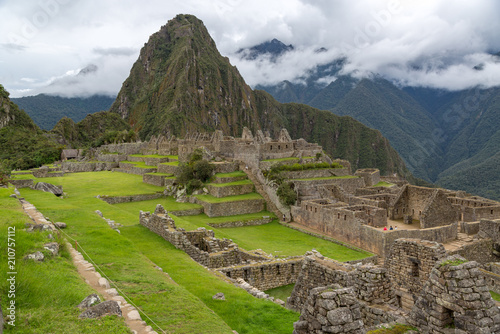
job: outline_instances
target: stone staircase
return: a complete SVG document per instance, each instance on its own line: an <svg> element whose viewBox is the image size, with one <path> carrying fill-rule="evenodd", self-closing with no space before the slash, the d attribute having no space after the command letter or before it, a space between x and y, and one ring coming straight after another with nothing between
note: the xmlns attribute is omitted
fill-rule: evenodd
<svg viewBox="0 0 500 334"><path fill-rule="evenodd" d="M443 245L446 251L454 251L465 245L466 245L474 241L473 237L467 234L459 232L458 234L457 232L457 239L454 240L444 244Z"/></svg>
<svg viewBox="0 0 500 334"><path fill-rule="evenodd" d="M252 181L255 186L256 192L260 194L263 197L267 204L267 210L273 213L280 219L283 214L277 207L273 201L270 198L267 193L264 189L262 185L252 172L249 169L243 168L242 169L246 174L248 178Z"/></svg>

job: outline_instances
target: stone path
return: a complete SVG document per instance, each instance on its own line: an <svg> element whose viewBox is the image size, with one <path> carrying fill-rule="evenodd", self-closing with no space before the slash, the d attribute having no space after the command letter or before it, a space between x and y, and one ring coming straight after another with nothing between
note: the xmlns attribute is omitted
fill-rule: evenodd
<svg viewBox="0 0 500 334"><path fill-rule="evenodd" d="M467 234L458 232L460 233L457 233L457 239L451 241L444 244L443 245L446 251L454 251L463 246L474 241L473 237Z"/></svg>
<svg viewBox="0 0 500 334"><path fill-rule="evenodd" d="M89 285L96 291L106 300L115 300L120 306L125 322L134 334L159 334L151 328L146 322L142 320L138 310L127 302L115 289L110 287L110 284L107 279L103 278L100 273L96 271L93 265L84 259L82 254L73 248L71 244L67 243L67 247L72 257L73 262L80 275L85 281ZM53 224L49 221L37 210L35 206L23 199L19 199L26 214L32 219L35 224L49 225L52 230L56 230Z"/></svg>
<svg viewBox="0 0 500 334"><path fill-rule="evenodd" d="M273 212L280 221L283 214L281 212L271 200L266 192L260 183L257 179L249 169L246 169L244 165L240 165L240 169L245 172L248 177L253 183L255 186L256 192L260 194L265 200L267 204L267 211Z"/></svg>

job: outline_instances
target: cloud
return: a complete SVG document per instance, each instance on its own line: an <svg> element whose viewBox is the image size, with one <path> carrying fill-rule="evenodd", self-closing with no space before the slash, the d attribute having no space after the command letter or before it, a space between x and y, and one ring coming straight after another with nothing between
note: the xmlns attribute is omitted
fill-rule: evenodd
<svg viewBox="0 0 500 334"><path fill-rule="evenodd" d="M1 0L0 5L2 16L0 23L0 82L15 96L44 90L43 83L51 84L46 91L67 95L90 94L94 92L116 94L138 55L139 50L149 37L170 19L180 13L193 14L203 20L222 54L229 57L249 84L268 84L288 80L300 82L318 65L325 64L341 57L348 57L342 73L368 77L375 72L399 84L420 85L452 89L478 84L487 86L499 85L498 64L489 58L488 52L500 52L500 41L497 37L500 26L500 2L493 0L456 0L451 3L444 0L255 0L251 2L240 0L216 0L212 1L192 0L149 0L146 4L133 0L95 0L77 1L55 0L33 1ZM254 62L241 61L236 53L238 49L252 46L275 38L296 49L284 55L275 64L262 56ZM55 85L53 81L68 71L83 68L89 64L98 65L98 71L69 85ZM483 71L477 71L472 68L483 63ZM318 53L313 51L325 47L328 52ZM21 78L34 78L32 83ZM332 77L321 80L326 84Z"/></svg>

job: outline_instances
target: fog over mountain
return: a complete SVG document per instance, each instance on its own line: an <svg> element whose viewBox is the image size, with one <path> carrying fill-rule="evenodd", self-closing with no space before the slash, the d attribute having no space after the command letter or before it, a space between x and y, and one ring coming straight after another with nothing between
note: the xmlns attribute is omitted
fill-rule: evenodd
<svg viewBox="0 0 500 334"><path fill-rule="evenodd" d="M486 87L500 85L500 62L493 54L500 50L500 41L496 35L500 27L500 3L490 0L448 2L443 0L412 1L348 0L329 1L295 0L264 1L222 0L208 2L199 0L169 1L151 0L145 4L130 0L118 2L93 0L73 2L61 0L49 0L38 2L6 0L0 3L0 30L0 80L14 97L46 93L64 96L89 96L95 94L116 95L146 39L169 19L179 13L192 13L202 19L223 55L228 56L251 86L275 84L284 80L299 82L319 65L329 63L336 59L345 58L340 74L363 78L377 74L399 85L419 86L458 90L480 85ZM270 41L274 38L294 48L273 59L265 55L252 59L242 57L237 51ZM82 77L77 73L93 63L98 69ZM329 78L319 83L328 84Z"/></svg>

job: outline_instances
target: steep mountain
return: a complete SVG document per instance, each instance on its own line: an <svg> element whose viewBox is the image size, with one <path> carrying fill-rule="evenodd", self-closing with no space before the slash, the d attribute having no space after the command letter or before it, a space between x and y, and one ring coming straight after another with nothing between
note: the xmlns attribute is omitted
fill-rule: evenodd
<svg viewBox="0 0 500 334"><path fill-rule="evenodd" d="M265 42L247 49L242 49L238 50L237 54L244 58L248 60L255 60L259 56L265 55L270 57L271 60L275 61L277 57L278 57L287 52L295 49L292 45L286 45L277 39L273 39L273 40Z"/></svg>
<svg viewBox="0 0 500 334"><path fill-rule="evenodd" d="M50 163L59 158L62 147L50 139L30 118L26 113L18 108L18 106L9 99L9 94L0 84L0 162L5 165L10 169L20 168L24 169L33 167L37 167L44 163Z"/></svg>
<svg viewBox="0 0 500 334"><path fill-rule="evenodd" d="M37 125L44 130L49 130L53 128L59 120L65 117L71 118L74 122L78 122L85 118L85 116L99 111L108 110L114 101L115 97L96 95L85 98L65 98L51 95L39 94L40 95L18 98L13 98L12 101L17 104L20 108L24 109Z"/></svg>
<svg viewBox="0 0 500 334"><path fill-rule="evenodd" d="M143 140L158 134L173 134L182 136L191 131L212 131L220 128L226 135L240 136L244 126L254 131L260 129L269 131L275 137L281 127L286 127L294 138L302 137L307 140L321 144L327 152L337 157L350 159L353 168L366 167L379 167L384 174L397 172L403 175L410 175L401 159L381 134L348 117L340 117L328 112L318 110L305 105L293 104L281 104L264 91L254 91L246 84L236 68L232 66L227 58L221 56L202 22L192 15L178 15L151 37L141 50L139 58L133 66L110 110L122 116L139 134Z"/></svg>

